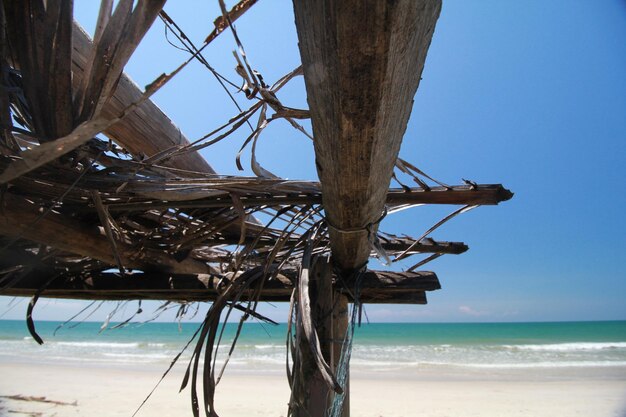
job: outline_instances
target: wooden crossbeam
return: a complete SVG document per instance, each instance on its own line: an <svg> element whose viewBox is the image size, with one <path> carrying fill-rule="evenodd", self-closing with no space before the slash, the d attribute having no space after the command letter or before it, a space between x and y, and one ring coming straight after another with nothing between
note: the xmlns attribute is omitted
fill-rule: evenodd
<svg viewBox="0 0 626 417"><path fill-rule="evenodd" d="M22 238L71 253L92 258L110 265L117 265L116 258L110 242L96 224L88 224L53 210L42 217L40 207L10 193L5 193L3 197L3 208L0 212L0 235L12 238ZM182 274L201 274L210 272L210 267L205 263L188 258L179 262L166 252L144 248L140 251L122 242L116 242L117 251L122 263L125 267L151 271L156 269ZM403 251L413 245L412 253L436 253L459 254L467 251L467 245L461 242L440 242L429 239L425 239L416 244L413 240L405 238L383 238L381 242L383 249L390 251ZM210 245L238 244L238 239L216 240L202 243Z"/></svg>
<svg viewBox="0 0 626 417"><path fill-rule="evenodd" d="M99 260L111 265L116 265L116 260L110 242L100 232L96 224L87 224L76 219L68 217L53 210L43 217L39 207L9 193L4 193L2 210L0 210L0 235L15 238L23 238L62 250ZM177 273L188 273L209 272L210 268L205 264L189 258L179 262L163 251L145 249L141 251L123 242L116 242L118 253L125 267L145 270L162 269Z"/></svg>
<svg viewBox="0 0 626 417"><path fill-rule="evenodd" d="M510 199L514 194L499 184L484 185L470 186L464 185L447 188L441 187L433 187L427 191L420 188L415 188L408 191L401 189L388 189L385 203L389 205L412 204L467 205L496 205L501 202ZM232 207L233 202L230 196L196 199L189 201L175 199L175 192L170 191L172 198L167 202L154 201L108 204L109 211L142 211L151 209L182 208L217 208ZM244 207L263 206L306 205L323 204L322 192L293 195L287 194L271 196L240 196L239 199Z"/></svg>
<svg viewBox="0 0 626 417"><path fill-rule="evenodd" d="M49 283L41 293L42 297L99 300L130 300L135 299L185 301L214 301L218 294L218 286L222 277L210 274L177 274L154 272L128 274L124 276L109 272L102 272L84 277L58 278ZM425 292L440 289L439 280L434 272L395 272L367 271L363 278L361 292L361 303L426 304ZM286 271L274 279L266 281L261 296L261 301L280 302L289 302L293 289L292 284L296 271ZM26 273L10 288L0 288L0 295L21 296L31 296L38 292L50 278L50 274L42 274L41 270L31 273ZM353 302L353 289L345 288L338 282L335 287Z"/></svg>

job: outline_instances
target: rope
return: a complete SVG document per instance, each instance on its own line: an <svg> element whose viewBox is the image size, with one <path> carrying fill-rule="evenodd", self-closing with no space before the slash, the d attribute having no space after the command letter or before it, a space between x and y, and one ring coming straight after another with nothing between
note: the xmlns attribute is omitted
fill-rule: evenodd
<svg viewBox="0 0 626 417"><path fill-rule="evenodd" d="M387 207L385 206L381 215L376 221L368 223L368 224L362 227L348 228L340 228L334 225L325 217L324 219L329 228L330 228L341 234L350 234L366 232L371 250L375 252L383 264L387 266L391 265L392 261L382 246L378 237L375 226L379 226L380 222L388 215Z"/></svg>

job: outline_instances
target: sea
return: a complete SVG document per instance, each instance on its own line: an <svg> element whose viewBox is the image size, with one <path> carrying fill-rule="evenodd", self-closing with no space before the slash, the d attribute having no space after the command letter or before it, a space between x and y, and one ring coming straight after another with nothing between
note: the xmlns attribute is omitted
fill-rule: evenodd
<svg viewBox="0 0 626 417"><path fill-rule="evenodd" d="M599 321L593 322L491 323L377 323L363 324L355 329L351 370L376 373L381 372L451 369L461 372L469 370L524 370L540 372L557 369L594 369L609 374L626 376L626 321ZM67 323L63 327L61 322L36 321L37 332L45 342L40 346L30 337L24 320L0 320L0 362L51 363L81 366L118 367L147 367L165 370L177 354L181 352L198 327L199 323L132 323L116 328L114 323L109 323L107 329L102 330L102 322ZM228 365L229 369L248 372L284 372L285 366L287 324L246 323ZM225 358L236 330L236 324L226 324L220 348L221 358ZM186 365L193 343L181 356L179 361Z"/></svg>

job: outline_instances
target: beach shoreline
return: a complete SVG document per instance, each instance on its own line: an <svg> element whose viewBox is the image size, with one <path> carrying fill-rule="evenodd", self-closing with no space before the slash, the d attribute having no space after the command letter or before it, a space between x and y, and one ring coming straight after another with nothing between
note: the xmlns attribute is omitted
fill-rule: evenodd
<svg viewBox="0 0 626 417"><path fill-rule="evenodd" d="M350 369L350 415L361 417L405 417L418 415L425 417L626 417L626 322L612 322L512 324L370 324L359 329L353 348ZM61 417L78 416L131 417L190 338L196 326L179 327L174 323L151 323L102 333L100 323L84 323L77 327L56 332L59 322L38 322L38 330L46 342L40 346L27 334L23 321L0 321L0 417ZM286 416L290 392L286 375L285 325L268 327L247 323L216 392L216 408L220 417L269 416ZM189 387L178 393L191 353L187 349L136 417L172 417L191 415ZM217 359L218 371L228 353L235 326L227 324Z"/></svg>
<svg viewBox="0 0 626 417"><path fill-rule="evenodd" d="M386 373L355 371L351 374L350 399L352 415L368 417L395 417L417 415L428 417L461 416L491 417L500 416L539 416L552 417L567 416L624 417L626 413L626 373L614 368L608 375L603 369L586 368L566 373L543 369L535 372L447 372L428 370L416 373L404 372ZM160 378L164 370L133 368L56 364L11 363L3 359L0 363L0 416L29 415L57 417L90 415L109 416L131 416ZM217 389L216 398L218 413L225 417L262 416L286 416L289 390L285 374L278 369L270 372L227 371ZM137 415L162 417L191 415L189 390L178 393L184 370L183 366L177 366L164 380ZM34 400L15 399L19 396L30 399L43 397L53 403Z"/></svg>

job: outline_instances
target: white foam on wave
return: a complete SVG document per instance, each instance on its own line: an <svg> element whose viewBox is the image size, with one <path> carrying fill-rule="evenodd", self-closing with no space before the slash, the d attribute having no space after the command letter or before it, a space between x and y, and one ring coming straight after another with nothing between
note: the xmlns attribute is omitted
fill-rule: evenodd
<svg viewBox="0 0 626 417"><path fill-rule="evenodd" d="M145 359L151 359L160 360L171 359L173 356L169 354L164 354L166 353L160 354L156 353L152 354L148 354L144 353L140 354L115 353L114 353L108 352L101 354L106 357L124 359L128 360Z"/></svg>
<svg viewBox="0 0 626 417"><path fill-rule="evenodd" d="M532 368L599 368L622 367L626 367L626 361L556 361L554 362L515 363L474 363L462 364L461 366L476 368L487 368L494 369L498 368L505 369L513 368L517 369Z"/></svg>
<svg viewBox="0 0 626 417"><path fill-rule="evenodd" d="M264 350L280 348L284 347L282 345L268 344L263 344L261 345L254 345L254 347L255 349Z"/></svg>
<svg viewBox="0 0 626 417"><path fill-rule="evenodd" d="M519 363L466 363L439 361L411 361L403 362L381 361L374 361L354 360L350 363L357 368L368 369L385 367L398 368L441 367L469 368L488 369L523 369L546 368L603 368L626 367L626 361L566 361Z"/></svg>
<svg viewBox="0 0 626 417"><path fill-rule="evenodd" d="M138 348L140 344L135 342L130 342L126 343L122 342L56 342L55 344L60 346L77 347L103 348L112 348L116 349L131 348Z"/></svg>
<svg viewBox="0 0 626 417"><path fill-rule="evenodd" d="M396 361L370 360L363 359L357 358L352 358L350 364L356 366L365 368L372 367L389 367L406 366L410 366L419 365L419 362L409 362L400 360Z"/></svg>
<svg viewBox="0 0 626 417"><path fill-rule="evenodd" d="M594 342L578 342L576 343L544 344L511 345L502 345L503 348L512 350L533 351L551 351L564 352L587 351L591 351L613 349L626 349L626 342L606 342L602 343Z"/></svg>
<svg viewBox="0 0 626 417"><path fill-rule="evenodd" d="M284 357L272 357L270 356L266 357L262 357L256 356L258 357L237 357L231 358L229 362L230 364L247 365L263 365L261 364L270 365L274 364L281 365L285 363Z"/></svg>

